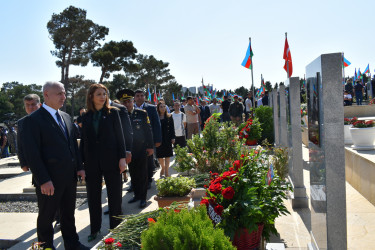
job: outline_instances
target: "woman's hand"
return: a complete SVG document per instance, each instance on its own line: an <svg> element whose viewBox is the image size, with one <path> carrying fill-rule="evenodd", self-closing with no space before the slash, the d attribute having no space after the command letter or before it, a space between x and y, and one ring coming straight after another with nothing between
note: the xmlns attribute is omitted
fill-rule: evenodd
<svg viewBox="0 0 375 250"><path fill-rule="evenodd" d="M126 169L126 158L122 158L119 160L119 164L120 174L124 172Z"/></svg>

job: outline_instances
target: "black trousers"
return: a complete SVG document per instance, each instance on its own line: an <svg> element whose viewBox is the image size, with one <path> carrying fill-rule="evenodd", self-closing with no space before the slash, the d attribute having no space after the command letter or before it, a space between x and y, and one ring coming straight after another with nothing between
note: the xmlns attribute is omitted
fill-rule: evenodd
<svg viewBox="0 0 375 250"><path fill-rule="evenodd" d="M187 146L186 137L184 136L176 136L175 138L175 142L174 146L176 147L178 145L181 147L185 147Z"/></svg>
<svg viewBox="0 0 375 250"><path fill-rule="evenodd" d="M37 233L39 242L44 242L43 247L46 248L50 248L54 249L53 242L54 231L53 228L53 222L57 211L60 210L60 222L62 235L64 242L65 249L76 249L79 244L79 238L76 231L74 214L75 208L77 182L73 177L70 183L69 181L62 186L55 186L55 191L53 196L48 196L41 193L40 185L36 187L37 200L39 209L37 221Z"/></svg>
<svg viewBox="0 0 375 250"><path fill-rule="evenodd" d="M99 231L101 227L102 219L102 204L101 200L102 186L102 179L103 175L106 185L109 211L110 221L110 229L114 229L117 225L121 223L122 219L114 218L122 214L122 175L117 171L105 171L95 170L87 171L86 169L86 185L90 218L91 235Z"/></svg>
<svg viewBox="0 0 375 250"><path fill-rule="evenodd" d="M148 177L148 164L147 166L148 161L148 157L146 156L141 158L133 159L132 160L129 165L129 170L131 178L131 184L133 188L134 192L134 197L141 200L146 200L147 195Z"/></svg>
<svg viewBox="0 0 375 250"><path fill-rule="evenodd" d="M150 156L147 156L147 170L148 182L152 182L152 178L154 173L155 167L154 158L154 154ZM155 152L155 149L154 150Z"/></svg>

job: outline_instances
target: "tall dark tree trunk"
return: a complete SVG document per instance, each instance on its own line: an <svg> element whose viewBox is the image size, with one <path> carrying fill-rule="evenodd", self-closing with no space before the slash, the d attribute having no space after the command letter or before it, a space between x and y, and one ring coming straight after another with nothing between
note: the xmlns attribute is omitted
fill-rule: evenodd
<svg viewBox="0 0 375 250"><path fill-rule="evenodd" d="M103 68L102 67L102 72L100 78L99 83L102 84L104 76L105 76L105 71L107 71Z"/></svg>

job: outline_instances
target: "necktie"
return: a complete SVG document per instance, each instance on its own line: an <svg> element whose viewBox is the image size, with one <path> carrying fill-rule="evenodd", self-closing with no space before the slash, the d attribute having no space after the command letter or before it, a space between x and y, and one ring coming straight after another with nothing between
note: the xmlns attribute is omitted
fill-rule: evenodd
<svg viewBox="0 0 375 250"><path fill-rule="evenodd" d="M63 132L66 138L68 139L68 133L65 125L59 113L58 112L57 110L56 114L57 120L60 128Z"/></svg>

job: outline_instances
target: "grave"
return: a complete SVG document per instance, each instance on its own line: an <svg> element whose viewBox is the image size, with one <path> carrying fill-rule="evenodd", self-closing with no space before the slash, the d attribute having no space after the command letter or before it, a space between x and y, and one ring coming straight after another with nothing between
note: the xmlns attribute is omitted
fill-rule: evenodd
<svg viewBox="0 0 375 250"><path fill-rule="evenodd" d="M301 122L300 99L300 82L298 77L293 77L285 80L285 86L287 86L288 91L286 99L287 115L288 146L289 164L289 175L293 186L292 203L293 208L308 208L308 199L306 195L306 189L304 185L303 169L302 144Z"/></svg>
<svg viewBox="0 0 375 250"><path fill-rule="evenodd" d="M279 101L278 99L279 109L279 143L281 147L288 147L287 134L287 129L286 102L285 87L284 85L280 85L278 91L278 95Z"/></svg>
<svg viewBox="0 0 375 250"><path fill-rule="evenodd" d="M272 98L273 116L274 127L275 145L278 146L279 144L279 112L278 95L278 91L274 89L272 92Z"/></svg>
<svg viewBox="0 0 375 250"><path fill-rule="evenodd" d="M347 249L346 195L345 180L344 126L343 121L344 113L343 102L342 71L342 53L335 53L333 54L323 54L306 66L308 113L309 149L310 183L311 217L311 243L308 247L311 249Z"/></svg>

